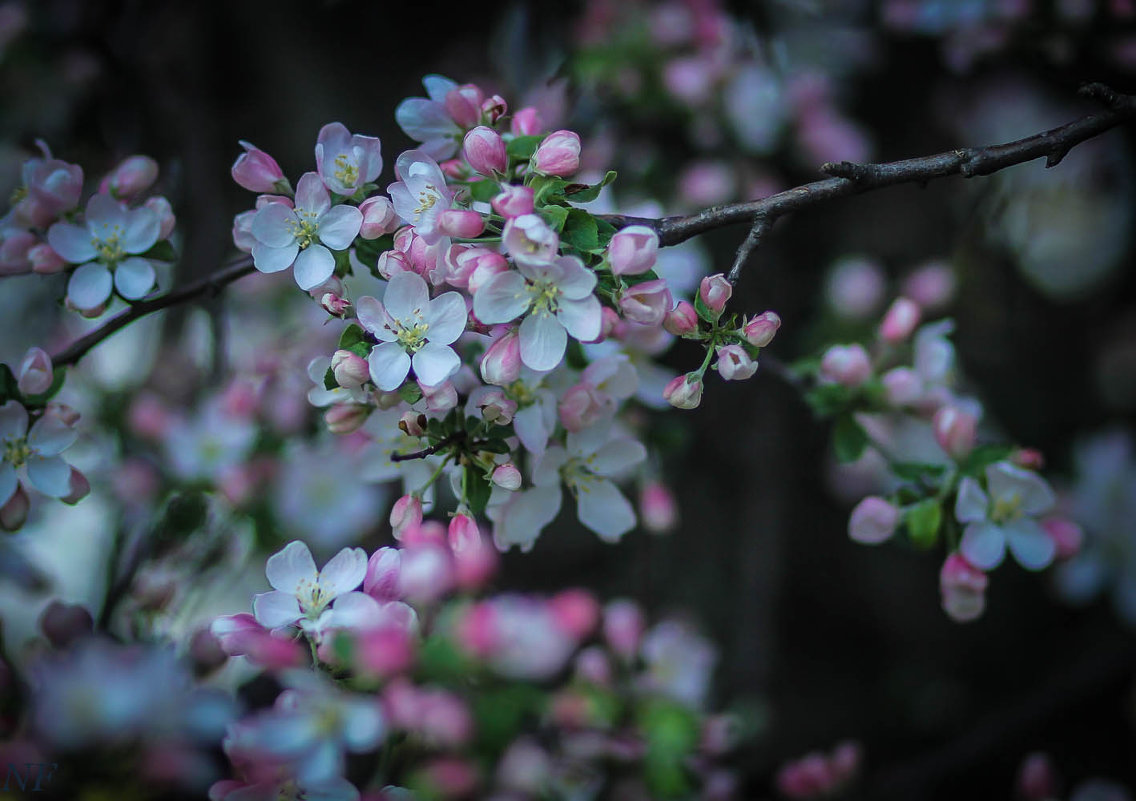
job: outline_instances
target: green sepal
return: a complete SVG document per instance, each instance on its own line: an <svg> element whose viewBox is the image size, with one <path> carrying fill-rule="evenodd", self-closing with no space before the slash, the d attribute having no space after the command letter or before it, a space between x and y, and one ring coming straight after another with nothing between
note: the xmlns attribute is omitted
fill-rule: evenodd
<svg viewBox="0 0 1136 801"><path fill-rule="evenodd" d="M942 522L942 509L939 499L931 498L922 501L908 508L904 514L904 522L907 528L910 539L915 546L924 549L932 548L938 541L940 527Z"/></svg>
<svg viewBox="0 0 1136 801"><path fill-rule="evenodd" d="M530 135L528 136L519 136L514 138L507 144L506 149L507 156L511 159L519 161L526 161L531 158L540 144L544 140L544 135Z"/></svg>
<svg viewBox="0 0 1136 801"><path fill-rule="evenodd" d="M890 470L899 478L906 481L919 481L925 478L934 480L940 478L947 469L946 465L928 463L908 462L891 463Z"/></svg>
<svg viewBox="0 0 1136 801"><path fill-rule="evenodd" d="M699 728L697 719L691 711L679 704L669 700L652 699L639 711L640 727L645 734L646 750L644 758L644 774L653 798L673 798L685 795L690 792L690 776L685 764L699 742Z"/></svg>
<svg viewBox="0 0 1136 801"><path fill-rule="evenodd" d="M140 255L142 258L166 262L173 262L177 260L177 254L171 242L167 239L156 242L150 249Z"/></svg>
<svg viewBox="0 0 1136 801"><path fill-rule="evenodd" d="M815 413L821 417L830 417L840 413L847 408L851 400L851 390L843 385L832 382L832 384L820 384L810 390L806 396L806 400Z"/></svg>
<svg viewBox="0 0 1136 801"><path fill-rule="evenodd" d="M854 461L860 457L869 443L869 438L863 427L849 414L844 414L837 418L833 426L832 439L834 452L839 462L844 463Z"/></svg>
<svg viewBox="0 0 1136 801"><path fill-rule="evenodd" d="M406 381L398 388L398 393L401 398L409 404L413 404L422 398L423 394L417 383L412 381Z"/></svg>
<svg viewBox="0 0 1136 801"><path fill-rule="evenodd" d="M711 323L716 322L722 313L716 313L709 309L703 301L700 292L695 294L694 301L694 307L699 318L706 322Z"/></svg>

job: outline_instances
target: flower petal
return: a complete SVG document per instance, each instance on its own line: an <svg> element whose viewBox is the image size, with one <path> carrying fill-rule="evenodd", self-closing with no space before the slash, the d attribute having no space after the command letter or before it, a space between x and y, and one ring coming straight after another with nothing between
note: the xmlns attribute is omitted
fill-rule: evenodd
<svg viewBox="0 0 1136 801"><path fill-rule="evenodd" d="M580 481L577 486L578 518L583 525L597 533L604 541L615 542L635 526L636 518L630 502L611 481L604 479Z"/></svg>
<svg viewBox="0 0 1136 801"><path fill-rule="evenodd" d="M326 187L316 171L308 171L300 178L295 192L295 208L314 213L318 218L330 209L331 205L330 196Z"/></svg>
<svg viewBox="0 0 1136 801"><path fill-rule="evenodd" d="M962 523L967 523L983 521L987 519L989 506L989 499L976 480L970 477L964 477L960 482L955 507L955 515L957 520Z"/></svg>
<svg viewBox="0 0 1136 801"><path fill-rule="evenodd" d="M522 362L533 370L546 371L555 368L563 358L567 342L567 334L563 326L556 317L546 311L525 318L519 329L520 341L520 353Z"/></svg>
<svg viewBox="0 0 1136 801"><path fill-rule="evenodd" d="M252 254L255 268L262 273L270 274L282 271L292 266L296 259L299 249L298 243L294 242L284 247L273 247L258 241L252 248Z"/></svg>
<svg viewBox="0 0 1136 801"><path fill-rule="evenodd" d="M579 300L587 297L592 294L597 282L597 278L595 272L587 268L579 258L572 256L565 256L556 260L556 265L560 268L561 274L556 283L565 298L573 300Z"/></svg>
<svg viewBox="0 0 1136 801"><path fill-rule="evenodd" d="M297 214L293 209L282 203L270 203L256 212L251 225L251 232L254 238L265 245L276 248L282 248L297 243L296 237L294 232L297 221Z"/></svg>
<svg viewBox="0 0 1136 801"><path fill-rule="evenodd" d="M580 341L585 342L593 341L598 338L602 327L602 308L600 302L595 296L590 295L580 300L561 300L556 314L557 318L571 336Z"/></svg>
<svg viewBox="0 0 1136 801"><path fill-rule="evenodd" d="M362 213L354 206L341 204L333 207L320 217L319 224L319 238L322 243L332 250L342 250L348 248L359 233L363 220Z"/></svg>
<svg viewBox="0 0 1136 801"><path fill-rule="evenodd" d="M130 300L136 300L145 296L155 284L155 271L150 261L146 259L135 257L131 257L117 265L114 272L114 284L119 294L124 298Z"/></svg>
<svg viewBox="0 0 1136 801"><path fill-rule="evenodd" d="M451 347L433 342L427 342L414 354L412 362L416 377L424 384L428 386L437 386L458 371L461 365L460 359Z"/></svg>
<svg viewBox="0 0 1136 801"><path fill-rule="evenodd" d="M1003 531L1011 553L1021 566L1029 570L1040 570L1048 566L1056 555L1056 544L1032 518L1019 518L1003 525Z"/></svg>
<svg viewBox="0 0 1136 801"><path fill-rule="evenodd" d="M41 493L50 497L60 498L69 495L71 491L71 466L59 456L51 456L44 458L29 458L26 465L28 478L33 487Z"/></svg>
<svg viewBox="0 0 1136 801"><path fill-rule="evenodd" d="M105 266L97 263L87 263L77 268L70 278L68 285L67 296L73 306L81 310L88 310L97 308L107 301L111 293L113 282L111 274Z"/></svg>
<svg viewBox="0 0 1136 801"><path fill-rule="evenodd" d="M311 583L317 581L318 573L311 552L306 544L298 540L290 543L281 550L269 557L266 563L266 576L271 586L277 590L295 595L299 586L303 583Z"/></svg>
<svg viewBox="0 0 1136 801"><path fill-rule="evenodd" d="M597 450L587 464L588 468L597 475L610 476L616 475L624 470L643 461L647 454L644 445L639 441L627 438L620 438L609 441Z"/></svg>
<svg viewBox="0 0 1136 801"><path fill-rule="evenodd" d="M406 378L411 366L411 357L407 354L402 345L396 342L384 342L374 347L368 357L371 378L382 391L390 391L398 389Z"/></svg>
<svg viewBox="0 0 1136 801"><path fill-rule="evenodd" d="M319 583L325 597L333 598L356 589L361 585L366 574L367 564L367 556L363 548L343 548L330 560L319 573Z"/></svg>
<svg viewBox="0 0 1136 801"><path fill-rule="evenodd" d="M16 492L19 483L17 474L13 466L6 462L0 462L0 506L6 504Z"/></svg>
<svg viewBox="0 0 1136 801"><path fill-rule="evenodd" d="M543 528L553 521L559 512L562 500L562 492L559 486L513 492L498 514L493 536L496 547L504 552L514 545L519 546L523 552L529 552Z"/></svg>
<svg viewBox="0 0 1136 801"><path fill-rule="evenodd" d="M1020 499L1020 510L1029 515L1038 515L1050 510L1056 504L1056 497L1047 482L1034 472L1021 468L1007 462L999 462L986 467L986 474L990 493L995 499L1016 497Z"/></svg>
<svg viewBox="0 0 1136 801"><path fill-rule="evenodd" d="M275 591L255 595L253 599L253 612L258 623L269 629L277 629L294 623L302 617L302 613L298 600L295 595L284 591Z"/></svg>
<svg viewBox="0 0 1136 801"><path fill-rule="evenodd" d="M1002 562L1005 552L1005 536L1001 528L992 523L986 522L972 522L966 526L959 550L970 563L981 570L989 570L995 568Z"/></svg>
<svg viewBox="0 0 1136 801"><path fill-rule="evenodd" d="M27 439L28 444L33 451L43 457L57 455L73 444L78 437L78 431L55 415L47 414L42 417L32 427Z"/></svg>
<svg viewBox="0 0 1136 801"><path fill-rule="evenodd" d="M294 269L294 277L300 288L306 291L323 284L333 275L335 268L335 258L327 248L319 244L313 244L300 252L295 260Z"/></svg>
<svg viewBox="0 0 1136 801"><path fill-rule="evenodd" d="M465 330L467 319L467 309L463 298L458 292L447 292L429 302L425 320L429 326L427 334L430 342L444 345L448 345L455 341Z"/></svg>
<svg viewBox="0 0 1136 801"><path fill-rule="evenodd" d="M419 314L425 319L429 301L429 293L425 280L411 271L394 274L389 281L383 299L383 304L389 314L398 321L412 320Z"/></svg>
<svg viewBox="0 0 1136 801"><path fill-rule="evenodd" d="M19 402L10 400L0 406L0 439L22 438L28 434L28 414L26 408Z"/></svg>
<svg viewBox="0 0 1136 801"><path fill-rule="evenodd" d="M546 425L543 412L539 406L535 404L517 411L513 419L515 431L522 445L531 453L538 456L545 452L552 427Z"/></svg>
<svg viewBox="0 0 1136 801"><path fill-rule="evenodd" d="M528 292L526 279L519 273L510 271L495 275L479 288L473 299L473 309L476 316L481 322L492 324L509 322L525 312L530 307L532 300Z"/></svg>
<svg viewBox="0 0 1136 801"><path fill-rule="evenodd" d="M396 323L386 311L382 303L372 296L364 296L357 299L356 304L357 319L364 328L383 341L389 342L397 340Z"/></svg>
<svg viewBox="0 0 1136 801"><path fill-rule="evenodd" d="M48 231L48 243L63 259L74 264L81 264L93 260L97 253L91 234L86 228L68 223L59 222L52 226Z"/></svg>
<svg viewBox="0 0 1136 801"><path fill-rule="evenodd" d="M157 242L160 235L161 223L160 219L154 211L148 208L140 207L127 212L125 228L121 244L125 252L131 254L141 254L147 251Z"/></svg>

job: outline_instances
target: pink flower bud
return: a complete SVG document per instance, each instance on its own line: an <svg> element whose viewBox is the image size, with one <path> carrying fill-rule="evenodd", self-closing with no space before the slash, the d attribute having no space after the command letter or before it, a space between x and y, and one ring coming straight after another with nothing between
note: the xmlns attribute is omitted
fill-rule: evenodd
<svg viewBox="0 0 1136 801"><path fill-rule="evenodd" d="M717 358L716 369L723 380L744 380L753 376L758 367L757 361L753 360L742 346L737 344L732 344L717 348L716 352Z"/></svg>
<svg viewBox="0 0 1136 801"><path fill-rule="evenodd" d="M159 220L159 240L165 240L169 238L176 225L176 219L169 200L163 196L154 196L147 199L143 205L155 214Z"/></svg>
<svg viewBox="0 0 1136 801"><path fill-rule="evenodd" d="M331 362L331 367L335 380L339 386L348 389L357 388L370 379L369 367L367 361L350 351L339 349L334 352Z"/></svg>
<svg viewBox="0 0 1136 801"><path fill-rule="evenodd" d="M494 211L507 219L534 213L534 190L530 187L515 185L508 185L503 188L501 193L494 197L491 201L491 205Z"/></svg>
<svg viewBox="0 0 1136 801"><path fill-rule="evenodd" d="M459 512L451 518L447 534L451 550L456 554L479 547L481 543L480 532L475 520L467 514Z"/></svg>
<svg viewBox="0 0 1136 801"><path fill-rule="evenodd" d="M613 275L636 275L644 273L653 268L656 262L659 240L657 233L653 229L640 225L634 225L622 229L613 236L608 247L608 258Z"/></svg>
<svg viewBox="0 0 1136 801"><path fill-rule="evenodd" d="M603 637L613 652L625 660L632 660L638 651L645 627L642 611L634 601L626 600L616 600L605 605L603 617Z"/></svg>
<svg viewBox="0 0 1136 801"><path fill-rule="evenodd" d="M425 434L427 423L427 419L425 415L414 411L407 411L401 416L398 426L407 436L420 437Z"/></svg>
<svg viewBox="0 0 1136 801"><path fill-rule="evenodd" d="M61 421L64 425L73 426L77 424L81 416L77 410L65 404L54 401L48 403L45 409L45 415L53 416Z"/></svg>
<svg viewBox="0 0 1136 801"><path fill-rule="evenodd" d="M907 276L903 283L902 289L904 296L909 297L922 307L928 309L938 309L949 304L954 295L956 282L954 272L947 263L931 262L917 269Z"/></svg>
<svg viewBox="0 0 1136 801"><path fill-rule="evenodd" d="M473 173L465 162L459 158L453 158L441 162L439 166L444 174L453 179L460 181L465 181L469 179Z"/></svg>
<svg viewBox="0 0 1136 801"><path fill-rule="evenodd" d="M378 549L369 557L363 585L363 592L381 602L395 601L400 600L398 577L401 563L401 552L398 548L384 547Z"/></svg>
<svg viewBox="0 0 1136 801"><path fill-rule="evenodd" d="M1047 754L1040 752L1028 754L1019 767L1016 783L1019 795L1027 801L1044 801L1058 797L1060 793L1059 782L1056 770Z"/></svg>
<svg viewBox="0 0 1136 801"><path fill-rule="evenodd" d="M922 311L918 304L908 298L900 297L895 300L885 314L879 328L879 336L884 342L897 343L906 340L915 330L921 319Z"/></svg>
<svg viewBox="0 0 1136 801"><path fill-rule="evenodd" d="M1056 544L1056 555L1058 559L1067 559L1077 554L1081 549L1084 539L1084 535L1080 526L1072 520L1062 517L1053 517L1042 520L1040 524L1047 536Z"/></svg>
<svg viewBox="0 0 1136 801"><path fill-rule="evenodd" d="M693 409L700 405L703 388L701 377L696 373L678 376L670 381L664 389L664 399L674 407L682 409Z"/></svg>
<svg viewBox="0 0 1136 801"><path fill-rule="evenodd" d="M572 175L579 169L581 145L579 136L574 131L560 130L550 134L543 140L533 156L533 163L536 170L542 174L563 177Z"/></svg>
<svg viewBox="0 0 1136 801"><path fill-rule="evenodd" d="M438 230L444 235L464 239L471 239L477 237L484 231L485 221L481 214L471 210L449 209L442 211L438 218Z"/></svg>
<svg viewBox="0 0 1136 801"><path fill-rule="evenodd" d="M698 328L698 318L697 313L693 305L686 301L679 301L673 310L668 312L664 318L663 325L666 331L676 336L683 336L696 332Z"/></svg>
<svg viewBox="0 0 1136 801"><path fill-rule="evenodd" d="M496 339L483 356L480 366L480 373L485 383L502 386L512 383L518 379L521 367L519 335L517 329L511 329Z"/></svg>
<svg viewBox="0 0 1136 801"><path fill-rule="evenodd" d="M504 98L496 94L482 100L481 109L482 116L491 124L495 123L508 112L508 105Z"/></svg>
<svg viewBox="0 0 1136 801"><path fill-rule="evenodd" d="M639 283L625 289L620 298L620 310L624 318L630 321L653 326L661 324L667 313L672 307L672 297L664 279L656 279Z"/></svg>
<svg viewBox="0 0 1136 801"><path fill-rule="evenodd" d="M237 184L250 191L260 193L275 193L279 191L278 182L287 182L280 167L270 155L247 142L241 140L240 144L246 152L238 156L231 169L232 177Z"/></svg>
<svg viewBox="0 0 1136 801"><path fill-rule="evenodd" d="M27 274L33 268L29 260L29 254L31 250L38 242L37 238L31 231L11 229L6 230L0 229L0 276Z"/></svg>
<svg viewBox="0 0 1136 801"><path fill-rule="evenodd" d="M956 459L960 459L968 455L974 448L976 441L977 418L972 414L956 406L944 406L937 411L932 420L932 429L937 443L947 454Z"/></svg>
<svg viewBox="0 0 1136 801"><path fill-rule="evenodd" d="M481 410L483 419L494 424L504 426L510 424L517 410L517 403L509 398L500 390L490 390L480 397L477 406Z"/></svg>
<svg viewBox="0 0 1136 801"><path fill-rule="evenodd" d="M364 676L382 678L388 678L405 672L413 666L415 659L414 641L408 632L398 627L384 627L354 632L353 667Z"/></svg>
<svg viewBox="0 0 1136 801"><path fill-rule="evenodd" d="M399 579L401 594L413 603L429 603L438 599L451 590L454 581L452 557L448 548L441 544L418 544L403 549Z"/></svg>
<svg viewBox="0 0 1136 801"><path fill-rule="evenodd" d="M479 126L470 130L465 136L463 142L463 154L466 160L476 172L487 176L496 173L504 173L507 168L506 146L501 136L494 129L484 126Z"/></svg>
<svg viewBox="0 0 1136 801"><path fill-rule="evenodd" d="M52 600L44 609L39 618L38 625L46 638L55 648L64 649L76 641L90 635L94 628L94 620L89 610L82 605L66 603L58 600Z"/></svg>
<svg viewBox="0 0 1136 801"><path fill-rule="evenodd" d="M27 352L19 368L17 386L21 394L26 396L42 394L50 388L53 382L53 367L51 357L43 350L37 347L32 347Z"/></svg>
<svg viewBox="0 0 1136 801"><path fill-rule="evenodd" d="M32 271L38 274L54 274L62 271L67 266L67 262L49 245L44 242L31 248L27 253L27 258L30 262Z"/></svg>
<svg viewBox="0 0 1136 801"><path fill-rule="evenodd" d="M640 494L639 502L641 521L644 528L653 533L666 533L671 531L678 525L679 513L678 506L672 493L666 485L657 481L651 481L644 486Z"/></svg>
<svg viewBox="0 0 1136 801"><path fill-rule="evenodd" d="M384 235L392 233L398 229L400 221L391 201L387 196L375 196L365 199L358 208L364 217L360 231L360 235L363 239L372 240Z"/></svg>
<svg viewBox="0 0 1136 801"><path fill-rule="evenodd" d="M578 432L595 424L608 414L609 408L597 394L595 388L585 382L573 386L566 390L558 405L559 419L568 432Z"/></svg>
<svg viewBox="0 0 1136 801"><path fill-rule="evenodd" d="M446 110L457 125L463 128L469 128L478 124L481 112L481 105L484 99L484 94L480 88L472 84L466 84L450 91L445 95L444 103Z"/></svg>
<svg viewBox="0 0 1136 801"><path fill-rule="evenodd" d="M324 293L320 299L320 304L323 309L330 314L337 317L343 317L352 305L350 301L333 293Z"/></svg>
<svg viewBox="0 0 1136 801"><path fill-rule="evenodd" d="M623 324L617 311L607 306L601 307L601 321L600 332L596 339L584 342L587 344L596 344L604 341L611 336L618 326Z"/></svg>
<svg viewBox="0 0 1136 801"><path fill-rule="evenodd" d="M772 341L781 325L781 318L774 311L766 311L746 322L742 330L742 335L749 344L755 347L765 347Z"/></svg>
<svg viewBox="0 0 1136 801"><path fill-rule="evenodd" d="M468 274L467 285L470 294L475 294L490 279L496 275L509 270L508 262L502 254L479 248L480 252L475 258L472 268Z"/></svg>
<svg viewBox="0 0 1136 801"><path fill-rule="evenodd" d="M732 287L723 274L717 274L705 277L700 281L699 296L702 302L714 317L715 319L720 316L732 294Z"/></svg>
<svg viewBox="0 0 1136 801"><path fill-rule="evenodd" d="M427 411L438 413L444 413L456 407L458 402L457 390L452 381L447 380L436 386L430 386L418 381L418 385L425 397Z"/></svg>
<svg viewBox="0 0 1136 801"><path fill-rule="evenodd" d="M823 354L819 372L821 379L831 382L838 383L851 387L859 386L870 378L872 369L869 357L864 348L858 344L832 346Z"/></svg>
<svg viewBox="0 0 1136 801"><path fill-rule="evenodd" d="M90 493L91 487L89 482L85 475L76 468L72 467L69 480L69 489L68 494L60 498L61 502L71 505L76 504L84 498Z"/></svg>
<svg viewBox="0 0 1136 801"><path fill-rule="evenodd" d="M127 200L146 190L156 181L158 174L158 165L152 158L141 155L135 155L123 160L105 179L99 190L110 192L120 199Z"/></svg>
<svg viewBox="0 0 1136 801"><path fill-rule="evenodd" d="M493 484L497 486L510 491L514 491L520 488L522 483L522 477L520 472L516 466L511 462L507 462L496 467L493 471L491 478Z"/></svg>
<svg viewBox="0 0 1136 801"><path fill-rule="evenodd" d="M983 612L985 605L984 595L988 582L986 574L974 567L960 554L956 552L947 557L940 572L940 586L943 610L956 622L966 622L979 618Z"/></svg>
<svg viewBox="0 0 1136 801"><path fill-rule="evenodd" d="M377 261L377 270L382 277L388 280L397 274L405 272L413 272L409 257L403 252L396 250L387 250L380 254Z"/></svg>
<svg viewBox="0 0 1136 801"><path fill-rule="evenodd" d="M892 537L900 521L900 511L896 506L882 498L874 496L869 496L860 501L853 510L849 518L848 531L850 538L859 543L872 545L883 543Z"/></svg>
<svg viewBox="0 0 1136 801"><path fill-rule="evenodd" d="M18 530L26 521L30 508L30 499L22 485L17 485L16 490L6 503L0 509L0 528L6 531L11 532Z"/></svg>
<svg viewBox="0 0 1136 801"><path fill-rule="evenodd" d="M347 434L358 430L366 420L370 412L370 407L358 404L344 404L334 404L324 415L324 420L329 431L334 434Z"/></svg>
<svg viewBox="0 0 1136 801"><path fill-rule="evenodd" d="M402 531L407 528L421 525L423 518L421 499L412 493L401 497L395 502L390 514L390 524L394 532L396 539L401 539Z"/></svg>
<svg viewBox="0 0 1136 801"><path fill-rule="evenodd" d="M884 374L881 379L887 394L888 405L898 407L913 405L923 397L923 380L915 370L905 367L897 367Z"/></svg>
<svg viewBox="0 0 1136 801"><path fill-rule="evenodd" d="M555 625L564 632L578 640L582 640L590 636L597 626L600 619L601 608L599 604L592 594L582 589L569 589L559 593L550 599L549 606Z"/></svg>
<svg viewBox="0 0 1136 801"><path fill-rule="evenodd" d="M544 128L544 123L538 110L534 107L525 107L514 113L510 125L511 133L517 136L538 135Z"/></svg>

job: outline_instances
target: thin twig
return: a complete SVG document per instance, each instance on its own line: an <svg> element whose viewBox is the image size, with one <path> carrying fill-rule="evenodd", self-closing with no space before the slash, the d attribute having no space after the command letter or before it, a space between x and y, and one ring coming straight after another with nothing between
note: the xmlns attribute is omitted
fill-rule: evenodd
<svg viewBox="0 0 1136 801"><path fill-rule="evenodd" d="M772 227L773 223L764 214L759 214L755 218L747 236L739 248L733 264L728 274L727 279L731 286L736 285L743 267L752 252Z"/></svg>
<svg viewBox="0 0 1136 801"><path fill-rule="evenodd" d="M390 458L392 462L401 462L425 458L434 454L446 448L460 440L465 436L465 432L457 432L428 447L421 450L406 454L392 454Z"/></svg>
<svg viewBox="0 0 1136 801"><path fill-rule="evenodd" d="M225 286L254 271L251 257L246 256L225 266L213 274L162 295L132 304L130 308L92 331L79 338L62 351L52 357L54 366L74 365L90 350L109 336L143 316L175 305L202 297L213 297Z"/></svg>
<svg viewBox="0 0 1136 801"><path fill-rule="evenodd" d="M880 164L828 163L820 169L832 177L800 186L757 200L714 207L686 216L674 216L657 219L605 214L604 219L618 228L636 224L648 226L658 233L661 245L675 245L713 229L763 218L769 224L790 213L813 207L829 200L905 183L924 184L934 179L955 175L967 177L986 175L1014 165L1045 157L1049 166L1055 166L1071 148L1136 117L1136 96L1120 94L1100 83L1082 87L1081 94L1100 102L1106 108L1054 129L1004 144L973 148L964 148L927 156Z"/></svg>

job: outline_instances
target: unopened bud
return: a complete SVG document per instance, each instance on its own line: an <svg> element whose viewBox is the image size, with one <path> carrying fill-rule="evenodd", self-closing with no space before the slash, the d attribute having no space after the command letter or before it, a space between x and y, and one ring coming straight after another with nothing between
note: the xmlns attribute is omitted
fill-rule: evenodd
<svg viewBox="0 0 1136 801"><path fill-rule="evenodd" d="M412 493L401 497L397 500L392 508L389 519L396 539L401 539L401 534L404 529L421 525L423 519L423 515L421 499Z"/></svg>
<svg viewBox="0 0 1136 801"><path fill-rule="evenodd" d="M477 125L481 112L481 104L484 99L484 94L480 88L473 84L467 84L449 91L444 98L444 105L451 118L462 128L467 128Z"/></svg>
<svg viewBox="0 0 1136 801"><path fill-rule="evenodd" d="M351 351L341 349L332 354L331 367L335 380L339 386L348 389L357 388L370 379L369 367L367 361Z"/></svg>
<svg viewBox="0 0 1136 801"><path fill-rule="evenodd" d="M31 264L33 272L44 275L62 272L68 263L47 243L42 243L30 248L27 253L27 257Z"/></svg>
<svg viewBox="0 0 1136 801"><path fill-rule="evenodd" d="M26 396L46 393L53 383L53 366L51 358L45 351L37 347L30 347L19 367L17 386L20 393Z"/></svg>
<svg viewBox="0 0 1136 801"><path fill-rule="evenodd" d="M107 177L105 183L106 189L119 199L129 199L146 190L156 181L158 174L158 165L151 157L136 155L127 158L116 167Z"/></svg>
<svg viewBox="0 0 1136 801"><path fill-rule="evenodd" d="M491 201L491 206L495 212L508 219L534 213L534 190L530 187L515 185L510 185L503 188L501 193L495 196Z"/></svg>
<svg viewBox="0 0 1136 801"><path fill-rule="evenodd" d="M947 454L957 459L967 456L974 448L977 436L977 417L956 406L944 406L937 411L932 420L932 428L936 441Z"/></svg>
<svg viewBox="0 0 1136 801"><path fill-rule="evenodd" d="M900 511L895 505L880 497L870 496L860 501L853 510L849 518L848 531L850 538L859 543L873 545L883 543L892 537L900 521Z"/></svg>
<svg viewBox="0 0 1136 801"><path fill-rule="evenodd" d="M516 136L537 135L545 128L539 112L535 107L525 107L515 112L512 118L510 126L511 132Z"/></svg>
<svg viewBox="0 0 1136 801"><path fill-rule="evenodd" d="M478 126L469 131L465 136L463 142L463 153L466 160L475 171L483 175L491 175L495 173L505 173L507 166L506 146L499 133L486 126Z"/></svg>
<svg viewBox="0 0 1136 801"><path fill-rule="evenodd" d="M664 329L675 336L684 336L696 332L698 328L698 315L692 304L686 301L679 301L675 307L666 314L663 323Z"/></svg>
<svg viewBox="0 0 1136 801"><path fill-rule="evenodd" d="M678 520L678 506L672 493L662 482L652 481L644 486L640 494L639 503L642 523L645 529L653 533L666 533L673 530L677 526Z"/></svg>
<svg viewBox="0 0 1136 801"><path fill-rule="evenodd" d="M508 112L508 105L504 98L496 94L484 99L481 105L482 116L491 124L495 123Z"/></svg>
<svg viewBox="0 0 1136 801"><path fill-rule="evenodd" d="M0 509L0 528L9 532L15 531L22 527L26 521L30 508L30 499L22 486L18 485L16 490L6 503Z"/></svg>
<svg viewBox="0 0 1136 801"><path fill-rule="evenodd" d="M520 488L522 483L522 477L520 472L514 464L510 463L504 463L496 467L493 472L491 478L492 483L502 488L510 491L514 491Z"/></svg>
<svg viewBox="0 0 1136 801"><path fill-rule="evenodd" d="M278 164L270 155L247 142L241 140L240 145L247 151L238 157L230 170L235 183L250 191L260 193L278 193L282 187L277 184L287 185L287 180Z"/></svg>
<svg viewBox="0 0 1136 801"><path fill-rule="evenodd" d="M477 237L484 231L485 221L482 215L472 210L448 209L438 214L438 229L443 235L464 239L471 239Z"/></svg>
<svg viewBox="0 0 1136 801"><path fill-rule="evenodd" d="M822 357L819 372L821 379L851 387L859 386L870 378L872 370L870 359L864 348L858 344L831 346Z"/></svg>
<svg viewBox="0 0 1136 801"><path fill-rule="evenodd" d="M376 196L365 199L358 208L364 217L360 231L360 235L363 239L370 240L392 233L399 228L400 221L391 201L387 196Z"/></svg>
<svg viewBox="0 0 1136 801"><path fill-rule="evenodd" d="M733 344L719 347L716 352L717 358L716 369L723 380L744 380L752 377L758 368L758 362L752 359L741 345Z"/></svg>
<svg viewBox="0 0 1136 801"><path fill-rule="evenodd" d="M960 554L956 552L947 557L940 572L940 586L943 609L952 619L962 623L976 619L982 615L985 605L985 592L988 582L987 575L972 565Z"/></svg>
<svg viewBox="0 0 1136 801"><path fill-rule="evenodd" d="M742 335L749 344L755 347L765 347L772 341L781 325L781 318L774 311L766 311L745 323L742 330Z"/></svg>
<svg viewBox="0 0 1136 801"><path fill-rule="evenodd" d="M542 174L563 177L572 175L579 169L581 144L579 135L572 131L562 130L549 134L540 144L533 156L533 164L536 170Z"/></svg>
<svg viewBox="0 0 1136 801"><path fill-rule="evenodd" d="M335 404L324 414L324 420L330 432L336 434L347 434L358 430L366 420L370 412L370 407L358 404Z"/></svg>
<svg viewBox="0 0 1136 801"><path fill-rule="evenodd" d="M702 379L696 372L684 375L678 376L670 381L664 389L664 399L674 407L682 409L693 409L700 405L703 388Z"/></svg>
<svg viewBox="0 0 1136 801"><path fill-rule="evenodd" d="M521 367L519 334L516 329L507 332L496 340L485 353L480 364L480 372L483 379L489 384L503 386L516 381L519 376Z"/></svg>
<svg viewBox="0 0 1136 801"><path fill-rule="evenodd" d="M641 225L633 225L618 231L612 238L608 247L608 259L613 275L639 275L652 269L656 263L659 240L657 233L651 228Z"/></svg>
<svg viewBox="0 0 1136 801"><path fill-rule="evenodd" d="M720 316L732 294L732 286L723 274L716 274L702 278L700 283L699 296L702 302L715 319Z"/></svg>
<svg viewBox="0 0 1136 801"><path fill-rule="evenodd" d="M879 328L879 336L884 342L896 343L906 340L914 331L920 321L922 313L918 304L908 298L900 297L895 300L886 312Z"/></svg>
<svg viewBox="0 0 1136 801"><path fill-rule="evenodd" d="M69 489L68 494L59 499L63 502L70 505L78 503L90 493L91 487L89 482L85 475L77 469L72 466L69 481Z"/></svg>
<svg viewBox="0 0 1136 801"><path fill-rule="evenodd" d="M325 293L320 300L321 307L331 315L339 317L343 316L351 306L351 302L333 293Z"/></svg>
<svg viewBox="0 0 1136 801"><path fill-rule="evenodd" d="M159 240L165 240L169 238L176 225L176 219L169 200L163 196L154 196L147 199L143 205L157 216L159 220Z"/></svg>

